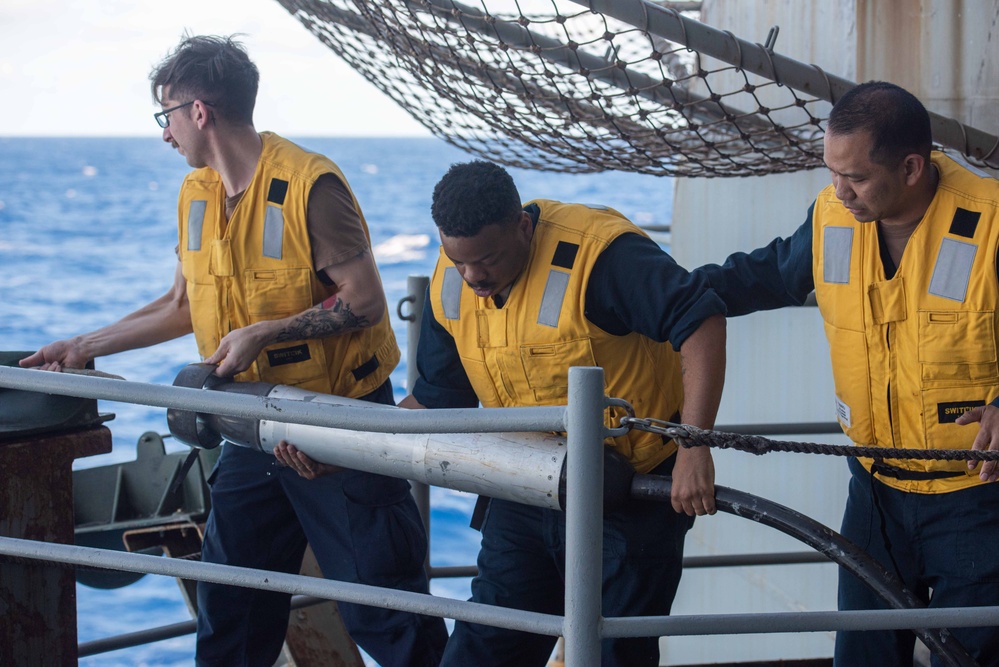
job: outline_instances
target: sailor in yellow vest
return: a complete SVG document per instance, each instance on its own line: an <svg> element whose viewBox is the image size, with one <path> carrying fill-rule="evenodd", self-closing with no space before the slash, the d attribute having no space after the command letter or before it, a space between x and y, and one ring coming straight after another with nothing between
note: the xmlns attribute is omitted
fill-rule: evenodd
<svg viewBox="0 0 999 667"><path fill-rule="evenodd" d="M891 459L891 449L999 449L999 335L997 263L999 244L999 182L932 150L929 114L915 96L892 84L872 81L850 90L832 109L824 141L824 158L833 182L818 195L805 222L789 239L778 239L750 254L734 253L723 265L698 268L725 300L730 316L801 303L814 288L831 349L837 416L845 433L858 445L884 447L885 459L850 459L852 476L841 533L866 550L931 607L996 605L999 600L999 491L997 462L982 463ZM910 631L839 632L836 642L836 663L839 667L912 665L914 636ZM999 627L953 628L951 632L982 665L999 665ZM857 578L841 570L838 601L841 609L883 609L886 604Z"/></svg>
<svg viewBox="0 0 999 667"><path fill-rule="evenodd" d="M434 190L432 213L441 235L442 249L429 291L418 352L419 380L401 406L417 408L565 405L569 366L603 366L608 394L631 401L638 414L712 427L720 397L724 373L724 310L716 295L697 282L620 213L605 207L536 200L523 205L510 175L497 165L482 161L453 165ZM638 471L674 475L672 503L633 502L604 516L603 615L668 615L680 576L683 541L695 515L714 513L714 469L707 448L682 449L652 434L635 432L607 443L629 459ZM494 498L485 513L477 575L472 584L473 601L548 613L564 613L564 514ZM458 621L441 664L455 666L544 666L554 647L555 638ZM602 664L634 667L659 665L658 637L604 640ZM667 293L651 294L639 286L660 280L669 282Z"/></svg>
<svg viewBox="0 0 999 667"><path fill-rule="evenodd" d="M151 74L153 98L163 107L156 117L166 140L196 169L185 178L179 200L179 262L172 290L159 299L106 328L47 346L21 363L55 369L81 367L92 358L169 340L193 332L203 360L218 365L217 375L289 385L387 404L394 403L389 374L400 360L363 215L342 173L332 161L270 133L256 133L252 120L259 74L240 44L223 37L190 37L184 40ZM227 444L210 479L212 508L204 533L203 561L297 573L308 542L326 577L427 593L424 567L426 536L407 481L332 467L305 477L268 454ZM279 657L288 621L290 596L199 581L197 665L270 667ZM341 614L353 639L383 666L437 665L447 636L442 619L359 605L340 604Z"/></svg>

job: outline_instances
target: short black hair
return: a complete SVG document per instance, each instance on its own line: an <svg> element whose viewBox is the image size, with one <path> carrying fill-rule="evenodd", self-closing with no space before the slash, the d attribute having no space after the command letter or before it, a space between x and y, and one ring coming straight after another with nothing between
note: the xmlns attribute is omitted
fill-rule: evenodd
<svg viewBox="0 0 999 667"><path fill-rule="evenodd" d="M155 101L161 105L166 94L175 100L185 102L196 99L209 103L217 115L227 121L239 124L251 124L258 89L259 75L258 69L250 59L244 47L231 36L188 36L152 70L150 77L152 94Z"/></svg>
<svg viewBox="0 0 999 667"><path fill-rule="evenodd" d="M453 164L434 188L431 211L433 220L441 232L448 237L475 237L486 225L516 222L523 209L519 194L512 178L502 167L487 161L472 161Z"/></svg>
<svg viewBox="0 0 999 667"><path fill-rule="evenodd" d="M929 115L925 107L914 95L894 84L881 81L870 81L858 85L848 91L834 106L830 113L827 125L827 132L835 134L850 134L863 131L870 133L874 141L868 157L875 163L894 168L909 154L919 154L928 160L932 146L932 133Z"/></svg>

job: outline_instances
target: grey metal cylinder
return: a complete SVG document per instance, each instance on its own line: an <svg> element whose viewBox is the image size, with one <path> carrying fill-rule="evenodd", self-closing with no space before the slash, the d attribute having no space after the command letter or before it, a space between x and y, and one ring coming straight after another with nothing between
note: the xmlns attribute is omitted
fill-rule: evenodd
<svg viewBox="0 0 999 667"><path fill-rule="evenodd" d="M354 469L358 469L537 506L560 509L559 486L566 454L566 439L561 435L532 433L420 434L389 434L338 429L261 420L256 447L270 453L282 439L291 443L315 460ZM268 397L361 408L386 406L278 385L268 393Z"/></svg>
<svg viewBox="0 0 999 667"><path fill-rule="evenodd" d="M173 435L190 446L215 447L223 438L235 444L271 453L282 440L291 443L316 461L552 509L562 509L563 474L566 457L566 440L564 436L540 433L388 433L361 431L171 409L168 413L168 424ZM231 393L256 395L269 399L300 401L319 412L326 406L383 410L400 408L268 383L228 381L213 375L213 367L202 364L193 364L181 370L174 385Z"/></svg>

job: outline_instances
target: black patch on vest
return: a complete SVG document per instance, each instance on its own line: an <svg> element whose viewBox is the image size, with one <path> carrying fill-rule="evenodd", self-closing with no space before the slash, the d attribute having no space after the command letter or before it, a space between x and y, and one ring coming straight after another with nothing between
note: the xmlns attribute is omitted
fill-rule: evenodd
<svg viewBox="0 0 999 667"><path fill-rule="evenodd" d="M981 213L976 211L972 211L957 207L948 233L967 238L973 238L976 230Z"/></svg>
<svg viewBox="0 0 999 667"><path fill-rule="evenodd" d="M267 351L268 361L271 367L275 367L289 364L302 362L311 359L311 355L309 351L308 344L302 344L296 346L285 348L270 350Z"/></svg>
<svg viewBox="0 0 999 667"><path fill-rule="evenodd" d="M574 244L562 241L560 241L555 250L552 260L552 265L570 270L572 269L577 252L579 248L578 244Z"/></svg>
<svg viewBox="0 0 999 667"><path fill-rule="evenodd" d="M938 403L938 422L942 424L947 423L955 423L957 419L960 415L977 407L984 406L985 402L980 400L978 401L969 401L942 403Z"/></svg>
<svg viewBox="0 0 999 667"><path fill-rule="evenodd" d="M272 178L268 192L267 201L279 205L283 205L289 185L287 181L275 178Z"/></svg>
<svg viewBox="0 0 999 667"><path fill-rule="evenodd" d="M372 374L375 370L379 368L380 364L376 356L372 356L368 361L354 369L352 373L356 381L360 381Z"/></svg>

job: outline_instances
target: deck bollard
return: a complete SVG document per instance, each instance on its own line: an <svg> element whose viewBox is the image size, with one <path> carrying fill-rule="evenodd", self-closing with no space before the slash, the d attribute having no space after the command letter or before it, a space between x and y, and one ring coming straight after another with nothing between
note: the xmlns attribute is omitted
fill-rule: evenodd
<svg viewBox="0 0 999 667"><path fill-rule="evenodd" d="M49 542L72 544L74 539L73 483L72 464L75 459L110 452L112 447L111 431L99 423L105 419L97 414L96 400L71 398L2 388L0 395L0 535ZM73 568L44 561L12 559L0 559L0 643L0 665L76 665L78 661L77 637L76 584ZM15 366L27 353L1 352L0 365Z"/></svg>

